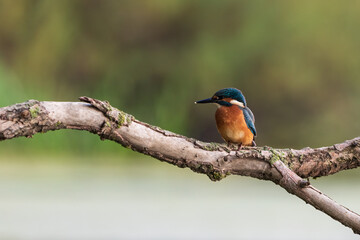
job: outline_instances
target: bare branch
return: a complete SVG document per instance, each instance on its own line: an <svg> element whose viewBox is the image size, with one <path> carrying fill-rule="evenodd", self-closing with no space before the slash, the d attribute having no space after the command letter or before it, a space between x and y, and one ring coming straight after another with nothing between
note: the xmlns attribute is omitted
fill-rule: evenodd
<svg viewBox="0 0 360 240"><path fill-rule="evenodd" d="M67 129L85 130L97 134L103 139L107 139L118 142L123 146L180 167L187 167L196 172L205 174L215 181L220 180L230 174L237 175L249 176L265 180L270 180L282 187L290 193L295 195L352 229L356 233L360 234L360 216L337 203L313 187L306 181L301 178L326 176L346 169L357 168L360 164L360 137L333 146L315 149L307 148L299 150L287 149L276 149L269 147L252 147L244 148L240 151L235 151L222 144L212 143L206 143L167 131L140 121L130 115L112 107L109 103L86 97L81 97L80 100L87 103L73 102L41 102L34 100L6 107L0 108L0 141L22 136L28 137L39 132L46 132L50 130Z"/></svg>

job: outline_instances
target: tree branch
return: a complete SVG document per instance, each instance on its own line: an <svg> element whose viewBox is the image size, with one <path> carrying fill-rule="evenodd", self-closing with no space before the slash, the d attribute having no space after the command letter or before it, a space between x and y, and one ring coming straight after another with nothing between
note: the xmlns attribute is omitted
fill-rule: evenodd
<svg viewBox="0 0 360 240"><path fill-rule="evenodd" d="M350 228L356 233L360 235L360 216L337 203L325 195L301 178L326 176L347 169L355 168L360 166L360 137L333 146L315 149L307 148L299 150L289 149L276 149L269 147L247 147L239 151L235 151L222 144L212 143L206 143L167 131L140 121L130 115L112 107L109 103L86 97L81 97L80 100L87 103L73 102L41 102L34 100L6 107L0 108L0 141L22 136L30 137L37 132L46 132L50 130L69 129L85 130L98 135L103 139L107 139L118 142L123 146L180 167L187 167L196 172L206 174L212 181L220 180L229 175L238 175L249 176L265 180L270 180L284 188L288 192L297 196L321 211Z"/></svg>

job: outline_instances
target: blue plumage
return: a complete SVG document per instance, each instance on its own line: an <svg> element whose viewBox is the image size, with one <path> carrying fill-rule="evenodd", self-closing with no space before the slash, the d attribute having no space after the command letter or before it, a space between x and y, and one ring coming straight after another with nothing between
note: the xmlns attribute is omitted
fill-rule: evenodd
<svg viewBox="0 0 360 240"><path fill-rule="evenodd" d="M210 98L205 99L195 102L198 103L214 103L218 105L218 108L215 114L216 123L219 132L225 141L247 146L256 146L254 139L257 134L255 126L255 119L253 114L251 110L247 107L245 98L241 91L235 88L226 88L218 91Z"/></svg>
<svg viewBox="0 0 360 240"><path fill-rule="evenodd" d="M254 116L251 110L247 107L246 106L246 101L244 96L240 90L239 89L231 88L226 88L218 91L213 95L217 96L221 96L223 98L229 98L234 99L240 102L244 103L245 108L239 106L240 109L243 110L245 120L248 127L254 135L255 137L256 135L256 129L254 124L255 120ZM220 104L224 106L230 106L233 105L225 101L221 101Z"/></svg>
<svg viewBox="0 0 360 240"><path fill-rule="evenodd" d="M256 130L255 126L254 122L255 124L255 119L253 114L251 110L247 107L243 108L239 107L242 109L244 115L245 121L247 125L250 130L254 135L255 137L256 135Z"/></svg>
<svg viewBox="0 0 360 240"><path fill-rule="evenodd" d="M235 88L226 88L218 91L213 95L217 96L221 96L223 98L229 98L234 99L240 102L244 103L245 107L246 105L246 101L244 96L240 90Z"/></svg>

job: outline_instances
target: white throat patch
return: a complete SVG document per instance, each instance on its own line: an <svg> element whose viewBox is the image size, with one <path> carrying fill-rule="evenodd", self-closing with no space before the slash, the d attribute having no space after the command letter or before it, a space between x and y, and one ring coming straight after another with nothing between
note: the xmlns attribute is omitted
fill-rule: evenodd
<svg viewBox="0 0 360 240"><path fill-rule="evenodd" d="M231 104L237 105L243 108L245 107L243 103L233 99L233 100L230 101Z"/></svg>

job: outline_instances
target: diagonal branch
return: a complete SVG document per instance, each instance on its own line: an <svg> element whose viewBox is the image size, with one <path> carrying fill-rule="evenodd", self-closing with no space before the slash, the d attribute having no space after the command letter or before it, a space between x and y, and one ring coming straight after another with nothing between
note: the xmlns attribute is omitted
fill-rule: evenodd
<svg viewBox="0 0 360 240"><path fill-rule="evenodd" d="M81 97L80 100L87 103L75 102L41 102L34 100L6 107L0 108L0 141L22 136L29 137L38 132L46 132L50 130L69 129L85 130L97 134L103 139L107 139L118 142L123 146L180 167L187 167L196 172L205 174L215 181L220 180L228 175L238 175L249 176L265 180L270 180L282 187L290 193L295 195L327 214L336 220L349 227L356 233L360 234L360 216L337 203L310 185L301 178L326 176L347 169L355 168L360 166L360 137L333 146L315 149L307 148L299 150L287 149L276 149L269 147L252 147L244 148L240 151L235 151L221 144L213 143L206 143L167 131L140 121L130 115L112 107L109 103L86 97Z"/></svg>

